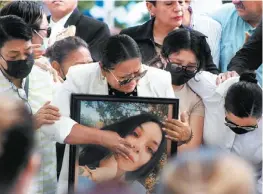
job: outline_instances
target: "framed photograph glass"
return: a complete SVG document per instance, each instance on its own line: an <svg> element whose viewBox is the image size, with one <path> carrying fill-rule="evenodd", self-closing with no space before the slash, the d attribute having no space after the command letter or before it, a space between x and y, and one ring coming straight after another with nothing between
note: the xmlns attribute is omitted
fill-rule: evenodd
<svg viewBox="0 0 263 194"><path fill-rule="evenodd" d="M69 178L68 182L70 192L74 191L76 187L82 187L86 189L92 187L94 184L113 179L118 179L126 181L132 184L138 191L138 188L148 190L152 189L155 184L156 175L165 159L165 154L168 148L162 127L163 121L167 118L178 119L179 103L179 99L155 98L131 97L120 98L115 96L85 95L77 95L73 94L71 101L71 118L80 124L87 126L118 133L123 138L135 146L131 150L131 156L127 158L121 155L115 154L109 150L101 146L95 145L71 145L69 156ZM173 143L171 147L171 153L177 153L177 144Z"/></svg>

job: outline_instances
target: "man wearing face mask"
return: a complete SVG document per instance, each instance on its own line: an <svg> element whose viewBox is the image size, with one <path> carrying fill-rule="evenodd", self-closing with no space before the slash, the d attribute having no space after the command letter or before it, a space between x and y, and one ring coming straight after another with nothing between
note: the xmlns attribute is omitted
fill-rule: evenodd
<svg viewBox="0 0 263 194"><path fill-rule="evenodd" d="M37 72L32 72L34 61L31 38L32 40L32 28L22 19L13 15L8 15L6 16L0 16L0 71L0 93L2 93L16 97L24 101L28 108L34 116L35 122L35 129L38 129L44 124L51 124L60 117L58 110L56 107L50 105L46 100L48 93L45 93L46 91L41 90L42 93L34 94L34 91L39 91L40 83L45 84L45 79L36 81L35 76L31 76ZM55 148L54 144L47 143L47 139L44 138L41 131L37 130L38 146L45 148L45 151L48 150L48 156L51 155L52 149ZM54 169L54 178L51 182L54 182L53 192L56 188L56 174ZM46 163L54 165L55 170L55 161L49 161ZM47 161L48 157L42 157ZM38 187L45 188L42 185ZM46 176L44 180L48 180ZM43 176L40 180L43 181ZM41 164L44 164L43 160ZM50 90L52 94L52 90Z"/></svg>

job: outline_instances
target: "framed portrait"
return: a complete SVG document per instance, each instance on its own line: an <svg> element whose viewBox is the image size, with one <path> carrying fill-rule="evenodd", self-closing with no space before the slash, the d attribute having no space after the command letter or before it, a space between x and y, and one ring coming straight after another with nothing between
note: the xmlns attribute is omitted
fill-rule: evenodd
<svg viewBox="0 0 263 194"><path fill-rule="evenodd" d="M85 95L73 94L71 100L71 118L80 124L91 127L118 133L123 139L135 146L131 150L131 157L125 158L124 156L113 153L108 149L98 145L70 145L69 158L69 175L68 184L70 192L74 192L75 188L89 189L94 184L113 179L119 179L131 183L134 187L149 190L153 188L155 184L156 174L160 169L168 148L166 139L162 127L163 121L168 118L178 119L179 103L179 99L155 98L131 97L120 98L115 96ZM173 143L171 147L172 154L177 152L177 144Z"/></svg>

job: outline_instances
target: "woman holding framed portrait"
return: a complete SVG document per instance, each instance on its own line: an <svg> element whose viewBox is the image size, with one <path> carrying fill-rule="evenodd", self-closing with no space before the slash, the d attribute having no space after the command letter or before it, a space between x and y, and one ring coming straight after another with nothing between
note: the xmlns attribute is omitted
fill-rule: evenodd
<svg viewBox="0 0 263 194"><path fill-rule="evenodd" d="M74 66L70 68L65 81L57 92L53 100L52 104L58 107L62 116L59 121L52 125L42 127L43 131L55 141L68 144L98 144L111 150L128 158L131 152L131 146L126 140L122 138L115 132L102 130L86 126L79 124L70 118L70 101L72 93L73 94L111 95L119 97L125 97L132 96L158 98L175 98L172 86L170 73L163 70L141 64L141 54L138 46L133 39L126 35L116 35L109 38L103 46L102 54L102 58L101 62ZM64 192L67 190L68 180L68 164L64 163L62 167L60 178L59 191ZM178 141L183 141L189 139L190 134L190 130L187 122L184 129L180 130L175 127L170 130L178 130L174 132L178 135ZM67 148L64 157L64 162L68 162L68 154Z"/></svg>

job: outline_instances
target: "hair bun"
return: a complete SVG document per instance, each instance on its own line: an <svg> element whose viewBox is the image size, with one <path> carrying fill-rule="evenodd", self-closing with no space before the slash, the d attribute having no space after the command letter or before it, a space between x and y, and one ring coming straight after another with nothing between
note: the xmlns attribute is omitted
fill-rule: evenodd
<svg viewBox="0 0 263 194"><path fill-rule="evenodd" d="M256 73L252 72L244 72L246 73L242 73L240 76L240 81L243 81L257 84L258 82L256 78Z"/></svg>

